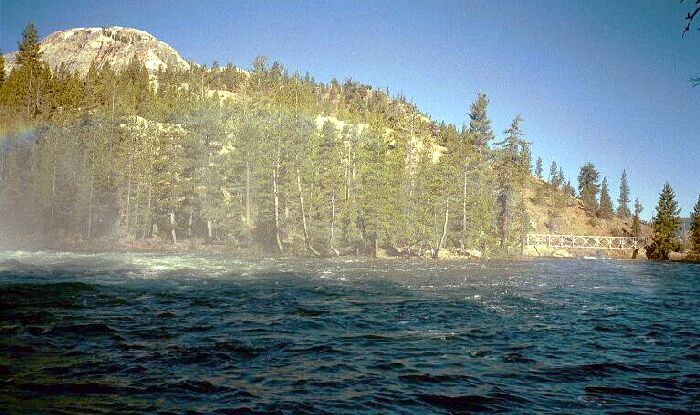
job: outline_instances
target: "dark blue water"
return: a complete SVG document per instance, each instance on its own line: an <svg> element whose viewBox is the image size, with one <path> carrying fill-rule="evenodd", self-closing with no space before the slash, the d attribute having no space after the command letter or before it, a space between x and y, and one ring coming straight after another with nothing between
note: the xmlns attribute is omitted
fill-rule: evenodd
<svg viewBox="0 0 700 415"><path fill-rule="evenodd" d="M479 264L412 261L227 260L219 258L113 254L91 255L0 253L0 413L405 413L675 413L700 413L700 266L688 264L570 260L544 260Z"/></svg>

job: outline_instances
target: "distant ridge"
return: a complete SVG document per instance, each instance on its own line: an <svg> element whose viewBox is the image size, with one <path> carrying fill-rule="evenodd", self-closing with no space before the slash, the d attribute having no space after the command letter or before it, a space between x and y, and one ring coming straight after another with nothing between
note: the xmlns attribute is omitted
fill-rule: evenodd
<svg viewBox="0 0 700 415"><path fill-rule="evenodd" d="M117 70L124 69L133 59L141 62L149 72L155 72L161 69L175 69L184 70L189 69L190 65L176 50L166 43L159 40L145 31L117 26L106 28L77 28L54 32L40 42L40 49L43 58L54 70L62 64L71 72L76 72L82 76L86 75L92 65L102 67L107 63ZM17 52L12 52L5 55L6 64L5 69L8 74L13 68Z"/></svg>

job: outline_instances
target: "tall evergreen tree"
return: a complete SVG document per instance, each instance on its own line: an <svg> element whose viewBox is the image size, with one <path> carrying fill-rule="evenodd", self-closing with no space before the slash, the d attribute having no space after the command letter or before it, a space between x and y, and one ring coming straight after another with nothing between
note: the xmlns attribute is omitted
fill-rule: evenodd
<svg viewBox="0 0 700 415"><path fill-rule="evenodd" d="M469 116L470 117L469 128L470 136L473 140L474 144L479 151L485 150L493 139L494 137L491 127L491 122L487 115L487 109L489 102L489 100L486 94L478 93L477 98L471 106Z"/></svg>
<svg viewBox="0 0 700 415"><path fill-rule="evenodd" d="M532 156L529 142L521 141L519 159L519 163L521 167L522 172L528 176L532 176Z"/></svg>
<svg viewBox="0 0 700 415"><path fill-rule="evenodd" d="M538 181L535 184L533 188L534 192L533 198L533 202L538 205L542 205L544 202L546 188L543 184ZM541 157L538 157L535 168L535 175L538 179L543 180L543 162Z"/></svg>
<svg viewBox="0 0 700 415"><path fill-rule="evenodd" d="M567 182L564 187L564 190L566 194L572 197L576 197L576 191L574 187L572 185L570 181L567 181Z"/></svg>
<svg viewBox="0 0 700 415"><path fill-rule="evenodd" d="M394 185L396 180L400 178L396 168L396 162L398 158L390 158L391 152L387 153L387 148L383 139L383 130L378 126L371 126L369 130L362 134L360 147L358 151L358 198L359 208L362 213L359 227L363 236L364 241L363 251L374 257L377 257L380 239L389 239L387 232L390 228L400 187Z"/></svg>
<svg viewBox="0 0 700 415"><path fill-rule="evenodd" d="M465 207L463 215L463 224L467 227L463 231L467 240L466 244L485 251L490 243L489 238L494 215L493 168L490 159L491 154L489 146L494 137L491 127L491 122L487 115L489 100L485 94L479 93L475 101L471 104L469 116L470 120L468 129L462 133L474 150L468 153L463 181L463 200Z"/></svg>
<svg viewBox="0 0 700 415"><path fill-rule="evenodd" d="M459 185L461 176L460 160L463 156L460 152L460 145L456 134L451 134L450 129L442 128L441 135L444 139L446 150L438 160L434 160L430 151L424 154L427 163L422 164L427 168L428 172L433 171L433 178L428 180L429 188L431 195L428 200L433 199L429 206L429 212L432 217L432 229L428 240L433 241L430 248L433 258L439 258L440 250L445 248L448 240L450 226L450 212L456 210L453 201L457 195L461 196L463 192Z"/></svg>
<svg viewBox="0 0 700 415"><path fill-rule="evenodd" d="M0 50L0 87L2 87L2 86L5 81L5 62L3 54L1 48Z"/></svg>
<svg viewBox="0 0 700 415"><path fill-rule="evenodd" d="M536 162L535 171L535 176L541 179L542 179L543 175L543 161L541 157L538 157Z"/></svg>
<svg viewBox="0 0 700 415"><path fill-rule="evenodd" d="M632 235L635 237L640 237L641 233L641 222L640 215L643 210L642 206L638 199L635 199L633 218L632 225Z"/></svg>
<svg viewBox="0 0 700 415"><path fill-rule="evenodd" d="M52 78L51 72L47 64L41 60L41 55L36 28L32 22L23 29L22 38L18 43L19 49L16 59L17 67L12 71L6 81L8 94L5 98L9 105L19 108L32 117L36 117L47 109L49 92L52 88L51 82Z"/></svg>
<svg viewBox="0 0 700 415"><path fill-rule="evenodd" d="M532 174L530 143L521 137L520 143L519 165L518 174L518 191L516 201L516 212L517 228L519 239L520 254L522 255L526 244L527 236L531 229L531 220L528 209L526 196Z"/></svg>
<svg viewBox="0 0 700 415"><path fill-rule="evenodd" d="M319 141L311 155L312 168L316 171L311 191L316 195L313 206L318 212L319 219L316 221L322 224L323 243L318 245L327 247L336 256L338 255L336 230L338 226L338 214L342 201L342 184L343 180L342 157L336 131L330 122L325 122L320 133L313 136Z"/></svg>
<svg viewBox="0 0 700 415"><path fill-rule="evenodd" d="M557 182L559 183L559 187L562 191L563 190L565 189L565 185L567 181L565 176L563 170L562 166L560 164L558 171L557 178Z"/></svg>
<svg viewBox="0 0 700 415"><path fill-rule="evenodd" d="M16 59L16 63L19 65L32 65L41 59L41 53L39 47L39 41L36 27L33 23L29 23L24 29L22 33L22 38L20 42L18 42L18 51Z"/></svg>
<svg viewBox="0 0 700 415"><path fill-rule="evenodd" d="M581 167L578 179L578 190L585 210L592 215L596 213L598 209L598 204L597 197L599 189L598 179L599 181L599 174L592 163L589 162Z"/></svg>
<svg viewBox="0 0 700 415"><path fill-rule="evenodd" d="M689 247L690 253L694 259L700 259L700 195L698 199L690 216L691 223L690 228Z"/></svg>
<svg viewBox="0 0 700 415"><path fill-rule="evenodd" d="M520 128L521 117L517 116L512 122L510 127L505 132L506 138L497 144L496 156L497 162L496 168L498 175L498 184L496 201L498 210L497 217L498 229L501 249L508 253L509 245L522 240L522 236L512 241L511 230L516 227L522 231L520 225L526 221L522 214L525 209L524 200L524 195L526 179L529 174L529 161L520 159L524 151L529 159L529 145L523 138L524 134Z"/></svg>
<svg viewBox="0 0 700 415"><path fill-rule="evenodd" d="M653 259L668 260L670 251L676 251L680 249L680 245L677 239L677 233L680 226L680 220L679 216L680 210L673 190L669 184L666 182L659 196L659 200L656 209L656 214L652 220L652 227L653 229L651 246L647 247L647 256Z"/></svg>
<svg viewBox="0 0 700 415"><path fill-rule="evenodd" d="M627 178L626 170L623 170L620 182L617 215L622 218L627 218L630 216L629 201L630 203L629 192L629 188Z"/></svg>
<svg viewBox="0 0 700 415"><path fill-rule="evenodd" d="M606 176L604 177L601 185L600 198L600 202L598 212L599 217L606 219L611 217L613 213L613 207L610 195Z"/></svg>
<svg viewBox="0 0 700 415"><path fill-rule="evenodd" d="M558 167L556 161L553 160L550 166L549 177L549 182L552 187L557 188L561 185L561 181L560 180Z"/></svg>

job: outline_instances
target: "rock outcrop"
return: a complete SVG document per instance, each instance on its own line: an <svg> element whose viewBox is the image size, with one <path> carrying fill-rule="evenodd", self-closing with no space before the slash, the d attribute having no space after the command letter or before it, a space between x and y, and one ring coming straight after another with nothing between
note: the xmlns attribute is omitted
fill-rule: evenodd
<svg viewBox="0 0 700 415"><path fill-rule="evenodd" d="M190 66L175 49L146 32L139 30L115 26L107 28L78 28L54 32L40 42L40 49L43 58L54 70L63 64L69 71L76 72L82 76L88 73L91 66L101 67L107 63L117 70L123 69L133 60L139 61L151 72L169 68L185 70ZM5 55L6 65L5 70L8 74L14 65L17 51Z"/></svg>

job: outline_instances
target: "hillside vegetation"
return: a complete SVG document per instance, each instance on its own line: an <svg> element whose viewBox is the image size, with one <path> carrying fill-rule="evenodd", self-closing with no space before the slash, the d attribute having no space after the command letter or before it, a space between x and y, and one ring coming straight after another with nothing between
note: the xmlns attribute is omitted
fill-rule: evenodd
<svg viewBox="0 0 700 415"><path fill-rule="evenodd" d="M527 232L630 235L642 232L623 200L615 213L606 201L593 166L582 168L578 193L555 167L547 182L542 177L541 158L533 168L530 144L517 115L502 134L494 134L488 115L489 98L481 93L465 111L469 115L463 126L435 122L402 96L352 81L319 83L310 74L289 73L282 64L257 57L247 72L230 64L153 66L149 47L163 43L142 35L93 32L81 36L109 36L116 61L112 66L109 56L77 60L62 52L70 66L52 56L50 65L44 59L43 52L71 50L59 44L78 35L51 34L52 49L41 45L31 24L24 32L9 72L0 72L0 146L0 225L5 246L93 248L161 248L167 243L182 250L206 244L273 252L328 256L345 254L440 255L440 251L473 256L497 256L521 254ZM137 53L125 53L119 42L129 43Z"/></svg>

